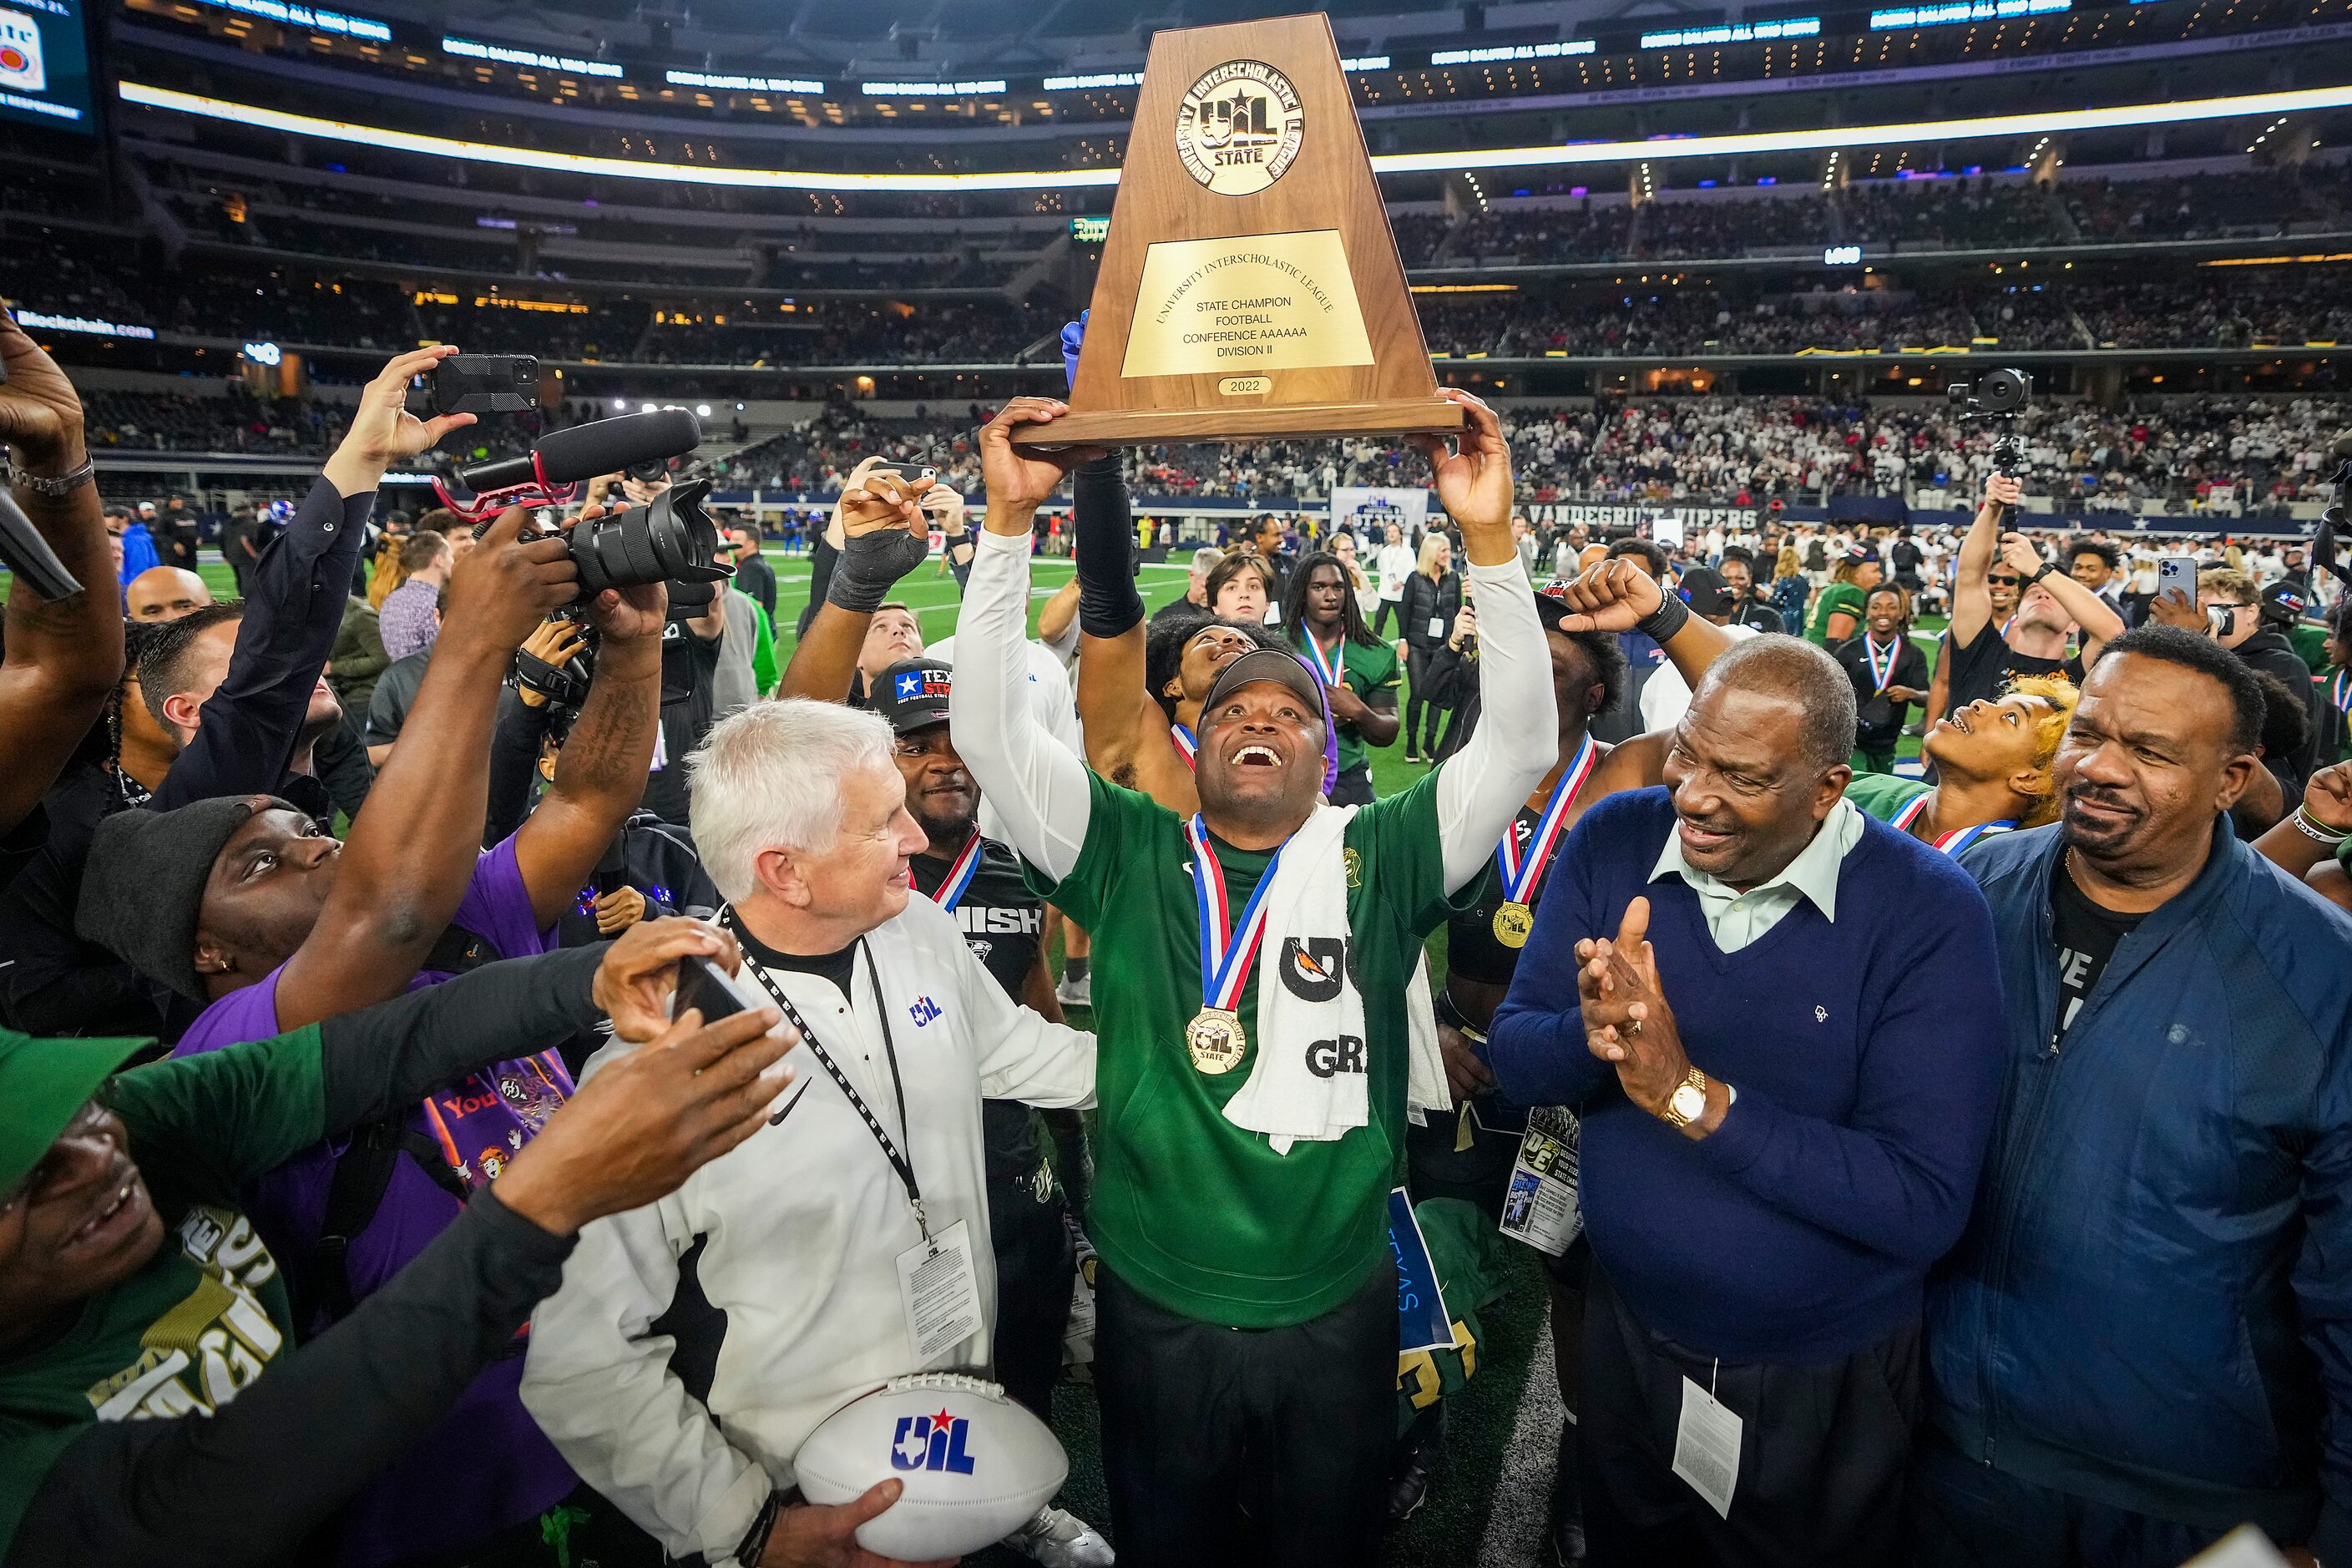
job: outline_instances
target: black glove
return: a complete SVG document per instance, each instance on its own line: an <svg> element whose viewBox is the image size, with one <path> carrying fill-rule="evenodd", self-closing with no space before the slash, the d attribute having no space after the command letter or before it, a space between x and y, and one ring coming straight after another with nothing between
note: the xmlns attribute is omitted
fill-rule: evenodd
<svg viewBox="0 0 2352 1568"><path fill-rule="evenodd" d="M826 588L825 601L852 614L871 615L884 603L898 582L921 563L928 555L927 537L893 527L846 539Z"/></svg>

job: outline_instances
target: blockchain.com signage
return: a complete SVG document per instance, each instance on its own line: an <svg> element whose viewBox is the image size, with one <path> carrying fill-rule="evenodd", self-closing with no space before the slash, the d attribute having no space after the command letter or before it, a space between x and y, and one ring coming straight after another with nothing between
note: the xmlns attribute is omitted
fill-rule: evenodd
<svg viewBox="0 0 2352 1568"><path fill-rule="evenodd" d="M89 58L80 0L0 0L0 120L87 133L93 131Z"/></svg>

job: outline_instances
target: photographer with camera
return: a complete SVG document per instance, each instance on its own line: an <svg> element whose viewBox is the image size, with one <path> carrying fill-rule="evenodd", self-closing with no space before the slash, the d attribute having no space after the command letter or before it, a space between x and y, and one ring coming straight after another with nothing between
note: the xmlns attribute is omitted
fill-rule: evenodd
<svg viewBox="0 0 2352 1568"><path fill-rule="evenodd" d="M2021 482L2009 473L1996 472L1988 478L1982 503L1958 552L1950 623L1935 678L1943 700L1931 700L1927 715L1929 723L1980 700L1994 700L2015 676L2063 673L2078 683L2105 644L2125 631L2121 617L2103 599L2041 555L2041 552L2021 534L2007 531L2007 518L2021 494ZM1991 581L2003 576L2017 591L2016 609L2005 625L1994 625ZM2069 638L2079 629L2080 652L2069 655Z"/></svg>
<svg viewBox="0 0 2352 1568"><path fill-rule="evenodd" d="M327 1019L490 959L540 952L636 804L655 748L667 599L659 584L600 591L583 612L601 642L593 678L546 796L510 838L481 850L493 712L518 647L551 611L577 598L582 568L563 538L524 538L524 513L509 509L452 574L447 615L407 724L346 845L325 837L309 816L266 795L208 800L172 812L124 811L101 826L89 856L77 924L145 975L206 1006L178 1045L187 1056ZM491 1180L572 1091L561 1060L545 1052L490 1068L442 1089L373 1140L306 1150L251 1186L251 1207L307 1286L305 1330L318 1330L388 1280L463 1211L463 1194ZM563 1497L576 1483L514 1398L520 1366L506 1361L480 1378L443 1427L361 1497L344 1516L347 1563L393 1562L523 1521ZM480 1491L449 1497L446 1454L481 1452ZM352 1160L388 1161L363 1183Z"/></svg>
<svg viewBox="0 0 2352 1568"><path fill-rule="evenodd" d="M2164 592L2150 603L2149 620L2210 638L2248 668L2274 677L2305 704L2313 721L2304 745L2283 760L2285 770L2299 785L2323 760L2317 756L2319 736L2324 732L2310 669L2294 649L2285 634L2302 618L2311 601L2307 589L2282 581L2258 592L2252 575L2231 567L2215 567L2198 573L2196 603L2192 605L2179 588Z"/></svg>
<svg viewBox="0 0 2352 1568"><path fill-rule="evenodd" d="M279 537L261 553L244 605L212 606L142 634L144 653L119 688L110 746L68 770L47 799L47 841L0 898L0 982L10 1023L34 1032L167 1033L188 1015L172 1013L104 951L75 937L84 858L100 821L127 807L152 804L163 811L197 801L266 793L286 798L320 821L333 819L336 797L319 776L312 748L340 727L338 701L319 678L338 632L379 482L387 468L472 422L469 415L423 422L405 413L408 382L456 350L443 346L395 356L363 391L348 432Z"/></svg>
<svg viewBox="0 0 2352 1568"><path fill-rule="evenodd" d="M728 626L725 584L719 583L700 615L687 616L675 608L660 629L660 695L658 735L638 805L665 822L684 827L689 819L687 784L679 763L700 744L717 718L716 686L721 643ZM574 531L575 546L583 537L578 529L604 519L625 530L638 517L647 520L635 526L659 531L672 519L685 533L704 533L705 560L713 559L717 536L698 509L708 483L677 484L666 474L651 478L617 472L593 482ZM679 537L674 547L692 551L692 542ZM625 506L612 506L610 498L617 489ZM599 650L589 657L600 668L603 656Z"/></svg>

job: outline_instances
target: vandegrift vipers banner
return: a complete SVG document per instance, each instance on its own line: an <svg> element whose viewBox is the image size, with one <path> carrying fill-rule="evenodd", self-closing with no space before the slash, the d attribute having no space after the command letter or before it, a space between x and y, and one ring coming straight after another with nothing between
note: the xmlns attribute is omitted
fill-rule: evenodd
<svg viewBox="0 0 2352 1568"><path fill-rule="evenodd" d="M1423 489L1358 487L1335 487L1331 492L1330 515L1334 529L1356 529L1377 542L1386 523L1399 523L1409 541L1423 526L1429 511L1430 492Z"/></svg>

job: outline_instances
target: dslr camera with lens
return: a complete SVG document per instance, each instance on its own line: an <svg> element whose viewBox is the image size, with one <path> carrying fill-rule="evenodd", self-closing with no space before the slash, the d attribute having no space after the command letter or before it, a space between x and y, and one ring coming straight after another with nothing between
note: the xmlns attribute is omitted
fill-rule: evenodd
<svg viewBox="0 0 2352 1568"><path fill-rule="evenodd" d="M1952 383L1946 387L1947 399L1962 420L1979 418L1999 421L2000 432L1991 453L1994 472L2003 477L2017 477L2024 463L2024 449L2011 423L2032 401L2032 377L2024 372L2002 367L1990 372L1975 383ZM2016 508L2003 507L2002 527L2008 526Z"/></svg>
<svg viewBox="0 0 2352 1568"><path fill-rule="evenodd" d="M716 523L701 510L712 480L699 475L670 484L644 502L577 524L562 537L578 573L580 605L602 591L665 583L673 623L704 616L732 566L718 560L724 542ZM543 436L526 455L460 466L456 476L473 494L461 500L436 479L435 487L445 505L480 529L509 505L557 508L572 500L576 483L619 470L666 473L669 463L690 453L700 444L700 425L690 410L670 408L578 425ZM575 706L584 696L593 668L593 637L585 650L560 669L527 654L517 657L518 679L563 706ZM543 509L533 538L553 534L554 512Z"/></svg>
<svg viewBox="0 0 2352 1568"><path fill-rule="evenodd" d="M1952 383L1946 387L1946 398L1962 417L2009 417L2025 409L2032 398L2032 378L2027 373L2005 368L1990 371L1976 383Z"/></svg>

